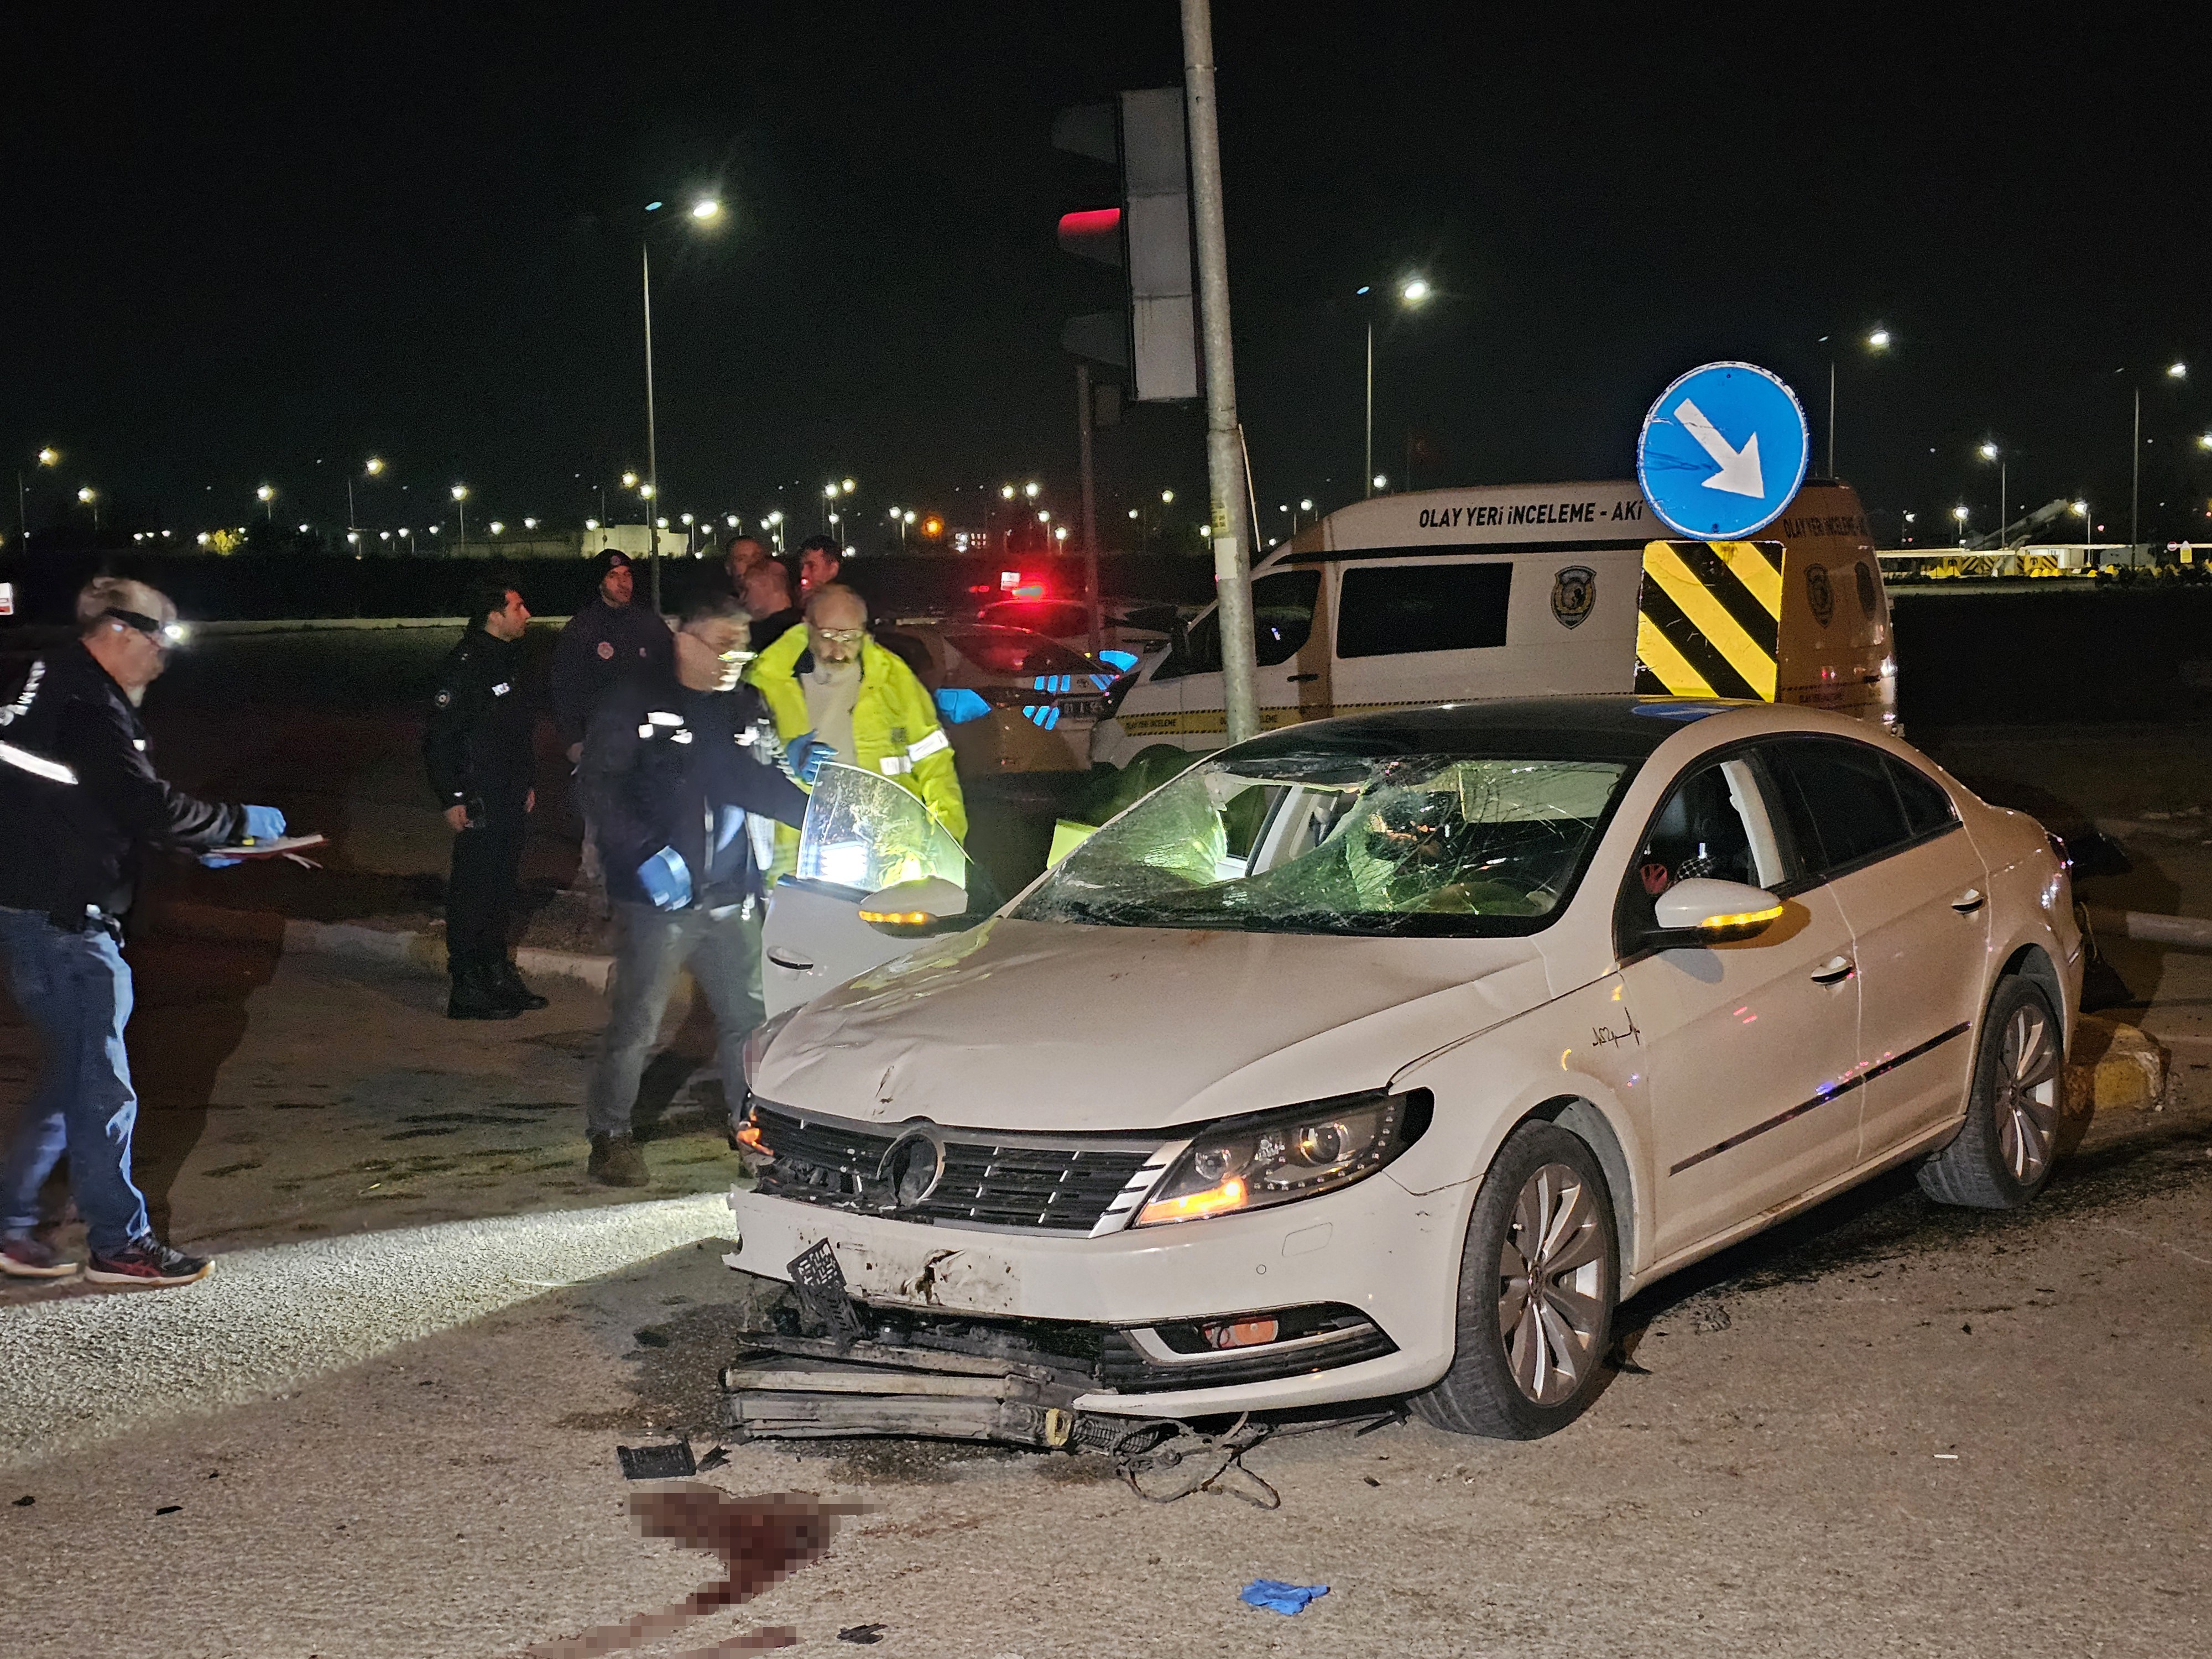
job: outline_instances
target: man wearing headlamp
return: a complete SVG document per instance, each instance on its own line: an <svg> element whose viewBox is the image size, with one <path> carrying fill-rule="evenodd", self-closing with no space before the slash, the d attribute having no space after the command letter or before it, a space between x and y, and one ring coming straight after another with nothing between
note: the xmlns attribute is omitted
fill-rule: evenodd
<svg viewBox="0 0 2212 1659"><path fill-rule="evenodd" d="M23 1109L0 1168L0 1271L18 1278L65 1278L78 1270L38 1236L40 1189L65 1151L74 1196L87 1228L91 1281L128 1285L177 1285L204 1277L211 1264L157 1239L130 1169L137 1105L123 1036L133 1003L132 975L121 953L121 919L131 903L143 846L199 849L212 867L234 863L205 850L283 835L283 815L270 807L203 802L176 790L155 773L137 706L182 634L167 597L138 581L101 576L78 595L76 641L33 663L14 700L0 708L0 822L8 827L9 855L0 861L0 953L15 1000L40 1035L45 1065L38 1091Z"/></svg>

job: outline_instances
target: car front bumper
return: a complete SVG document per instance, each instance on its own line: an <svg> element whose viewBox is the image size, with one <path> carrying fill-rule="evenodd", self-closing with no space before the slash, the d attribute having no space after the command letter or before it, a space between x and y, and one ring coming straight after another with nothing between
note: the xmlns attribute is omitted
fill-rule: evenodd
<svg viewBox="0 0 2212 1659"><path fill-rule="evenodd" d="M870 1306L987 1319L1049 1321L1124 1330L1334 1303L1365 1315L1396 1350L1379 1357L1247 1382L1210 1383L1204 1374L1213 1356L1189 1360L1189 1386L1090 1393L1076 1402L1083 1410L1146 1415L1197 1415L1346 1401L1414 1391L1437 1380L1452 1358L1461 1249L1470 1192L1464 1187L1415 1198L1383 1172L1343 1191L1265 1211L1093 1237L919 1224L735 1189L730 1196L740 1244L725 1261L738 1269L787 1283L793 1260L827 1238L854 1295ZM1251 1361L1265 1345L1228 1351L1218 1361Z"/></svg>

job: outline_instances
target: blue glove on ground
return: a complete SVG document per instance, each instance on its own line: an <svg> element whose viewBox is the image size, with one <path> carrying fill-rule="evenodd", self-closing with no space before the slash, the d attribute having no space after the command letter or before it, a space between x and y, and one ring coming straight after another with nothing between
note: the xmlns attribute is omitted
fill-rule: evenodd
<svg viewBox="0 0 2212 1659"><path fill-rule="evenodd" d="M1249 1605L1286 1614L1297 1614L1314 1600L1330 1593L1328 1585L1304 1586L1268 1579L1258 1579L1245 1587L1240 1594L1240 1599Z"/></svg>
<svg viewBox="0 0 2212 1659"><path fill-rule="evenodd" d="M836 750L809 732L794 738L787 749L787 756L794 775L802 782L811 787L816 781L823 764L838 757Z"/></svg>
<svg viewBox="0 0 2212 1659"><path fill-rule="evenodd" d="M690 904L693 890L690 875L685 860L672 848L667 848L644 861L637 869L638 878L656 907L665 910L679 908Z"/></svg>
<svg viewBox="0 0 2212 1659"><path fill-rule="evenodd" d="M235 866L244 861L240 859L210 854L200 855L198 861L208 869L223 869Z"/></svg>
<svg viewBox="0 0 2212 1659"><path fill-rule="evenodd" d="M246 837L254 841L273 840L283 836L287 830L283 813L273 807L249 805L244 807Z"/></svg>

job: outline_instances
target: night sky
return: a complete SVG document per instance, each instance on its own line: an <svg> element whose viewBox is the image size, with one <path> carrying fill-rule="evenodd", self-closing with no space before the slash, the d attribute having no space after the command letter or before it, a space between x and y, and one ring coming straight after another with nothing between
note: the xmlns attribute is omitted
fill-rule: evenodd
<svg viewBox="0 0 2212 1659"><path fill-rule="evenodd" d="M114 526L244 523L266 480L284 517L342 524L344 476L376 453L392 472L360 496L366 524L428 523L465 480L477 515L578 524L622 469L645 462L635 217L643 203L717 191L734 211L719 237L658 233L655 294L664 507L757 514L779 502L812 530L823 478L854 475L863 534L895 502L974 522L977 486L1038 477L1063 513L1074 508L1073 365L1057 345L1063 319L1110 302L1112 276L1055 248L1057 215L1114 199L1106 170L1048 147L1054 109L1177 77L1181 40L1170 0L1087 6L402 5L70 5L12 9L4 72L0 431L17 464L52 443L66 461L33 483L34 529L89 482ZM1838 471L1859 485L1886 542L1910 509L1924 533L1960 501L1992 522L1997 479L1972 451L1992 437L2010 457L2012 503L2088 492L2109 540L2125 537L2131 381L2144 375L2146 536L2210 532L2212 410L2204 91L2176 8L1903 9L1718 7L1290 6L1216 0L1237 368L1266 532L1301 495L1333 506L1358 493L1363 283L1419 270L1443 296L1382 334L1376 464L1401 482L1409 429L1424 437L1419 485L1626 476L1643 410L1677 371L1712 357L1750 358L1790 378L1812 414L1820 468L1830 334L1840 347ZM1172 486L1185 524L1203 509L1202 410L1140 408L1099 446L1107 517ZM1878 323L1897 339L1881 362L1852 343Z"/></svg>

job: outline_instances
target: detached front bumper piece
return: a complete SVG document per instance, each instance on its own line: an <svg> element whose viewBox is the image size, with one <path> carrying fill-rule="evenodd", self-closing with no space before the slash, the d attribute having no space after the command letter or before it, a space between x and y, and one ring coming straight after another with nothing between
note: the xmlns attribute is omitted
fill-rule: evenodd
<svg viewBox="0 0 2212 1659"><path fill-rule="evenodd" d="M722 1373L724 1425L742 1439L920 1436L1059 1449L1080 1442L1104 1447L1128 1427L1124 1420L1105 1419L1087 1434L1073 1406L1083 1386L1042 1366L875 1342L857 1340L842 1348L834 1340L756 1334Z"/></svg>

